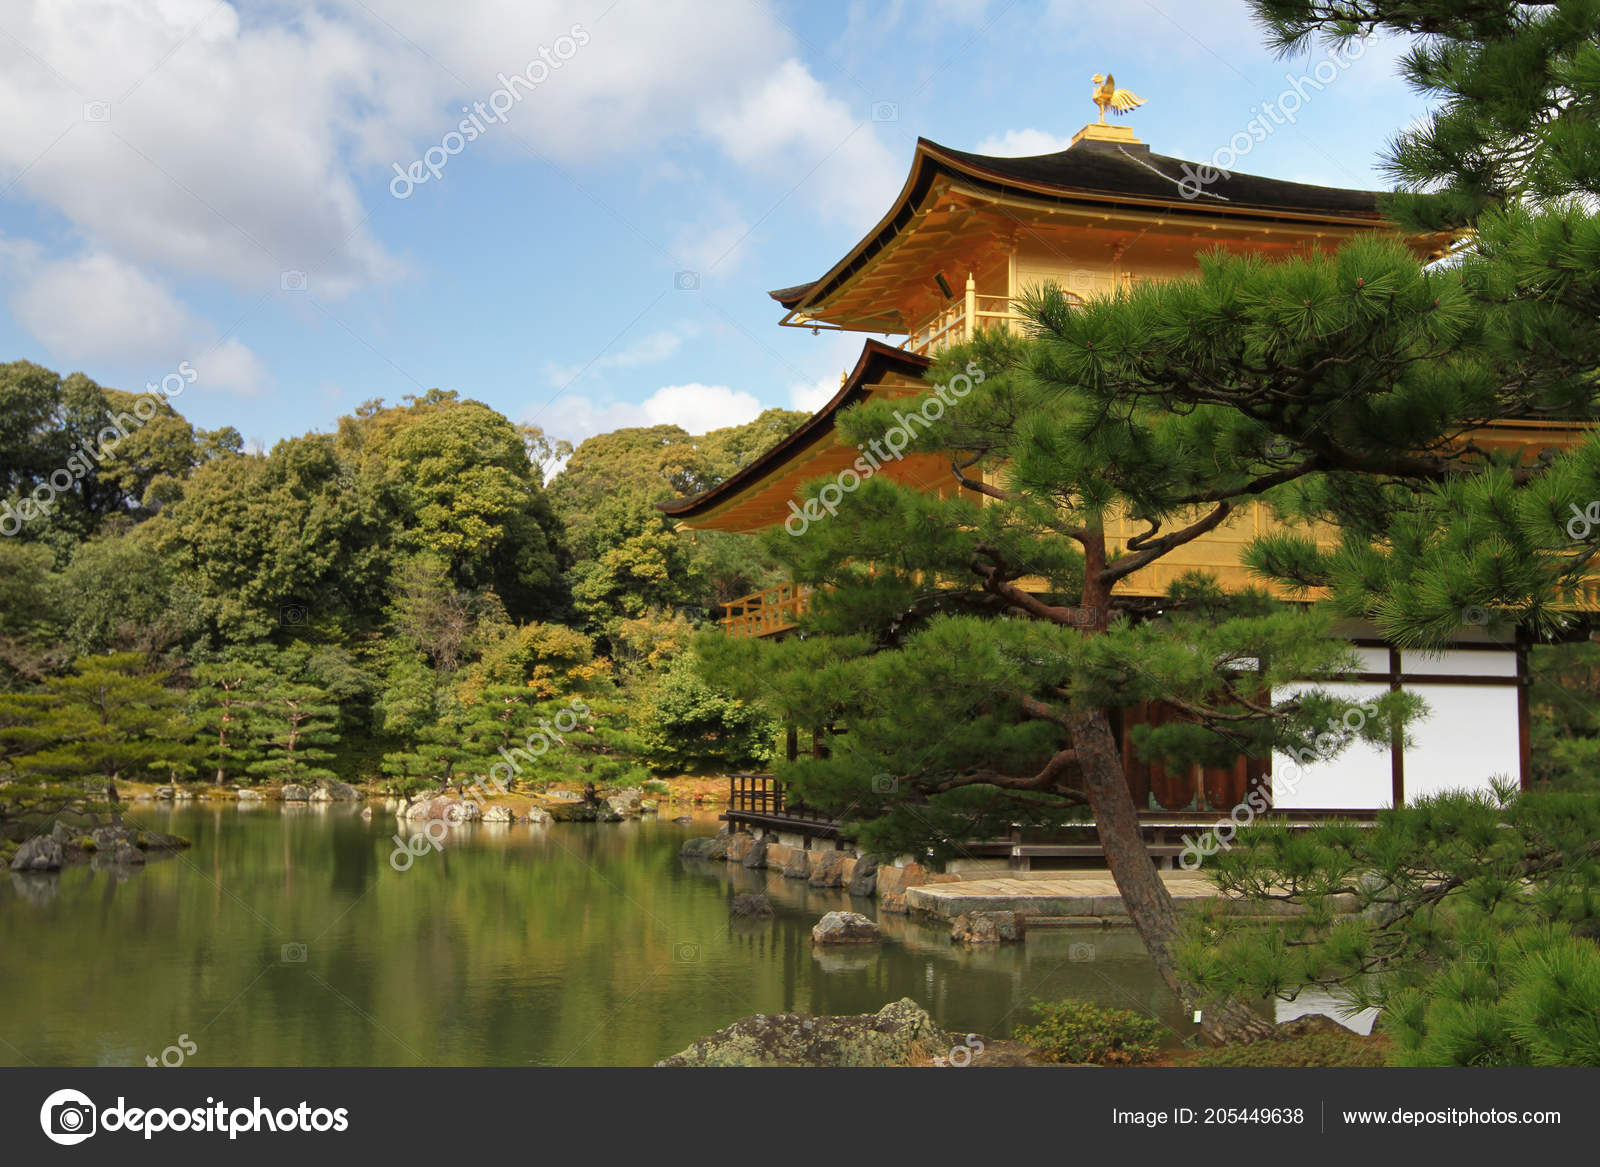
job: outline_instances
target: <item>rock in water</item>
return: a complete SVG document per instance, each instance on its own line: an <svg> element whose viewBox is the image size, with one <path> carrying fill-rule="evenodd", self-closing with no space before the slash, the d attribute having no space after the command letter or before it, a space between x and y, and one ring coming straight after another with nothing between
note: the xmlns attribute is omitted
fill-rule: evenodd
<svg viewBox="0 0 1600 1167"><path fill-rule="evenodd" d="M758 1014L740 1019L728 1027L698 1041L680 1053L657 1063L657 1067L889 1067L921 1064L948 1051L956 1043L922 1007L906 997L872 1014L845 1016L815 1016L804 1014Z"/></svg>
<svg viewBox="0 0 1600 1167"><path fill-rule="evenodd" d="M91 835L95 851L115 852L119 844L127 843L131 844L132 836L126 827L108 826L95 829Z"/></svg>
<svg viewBox="0 0 1600 1167"><path fill-rule="evenodd" d="M744 869L754 870L763 869L767 866L767 857L770 844L775 840L775 836L768 835L753 843L742 861Z"/></svg>
<svg viewBox="0 0 1600 1167"><path fill-rule="evenodd" d="M59 870L63 865L65 857L62 845L49 835L39 835L26 841L17 849L9 868L15 872L31 872Z"/></svg>
<svg viewBox="0 0 1600 1167"><path fill-rule="evenodd" d="M730 912L733 916L752 918L770 918L774 913L768 898L760 894L737 894L730 904Z"/></svg>
<svg viewBox="0 0 1600 1167"><path fill-rule="evenodd" d="M543 808L532 806L522 815L518 817L517 821L538 825L546 825L553 821L551 814Z"/></svg>
<svg viewBox="0 0 1600 1167"><path fill-rule="evenodd" d="M323 797L318 801L332 801L336 802L355 801L362 801L364 797L361 791L354 786L332 778L325 778L320 780L317 790Z"/></svg>
<svg viewBox="0 0 1600 1167"><path fill-rule="evenodd" d="M864 856L859 859L848 885L848 892L852 897L868 898L872 897L876 889L878 861L870 856Z"/></svg>
<svg viewBox="0 0 1600 1167"><path fill-rule="evenodd" d="M811 860L810 875L807 886L815 888L840 887L844 884L843 870L848 854L842 851L814 851L809 853Z"/></svg>
<svg viewBox="0 0 1600 1167"><path fill-rule="evenodd" d="M147 860L145 853L127 841L120 841L109 855L110 862L120 865L128 866L145 864Z"/></svg>
<svg viewBox="0 0 1600 1167"><path fill-rule="evenodd" d="M487 807L483 812L483 822L493 822L510 823L514 821L514 816L510 808L500 805Z"/></svg>
<svg viewBox="0 0 1600 1167"><path fill-rule="evenodd" d="M599 822L599 811L594 807L582 802L558 801L547 809L553 820L559 822Z"/></svg>
<svg viewBox="0 0 1600 1167"><path fill-rule="evenodd" d="M286 802L305 802L309 800L309 793L305 787L297 784L289 784L282 788L281 798Z"/></svg>
<svg viewBox="0 0 1600 1167"><path fill-rule="evenodd" d="M827 913L813 928L811 937L816 944L854 944L873 943L882 940L882 932L875 923L865 916L854 912L835 911Z"/></svg>
<svg viewBox="0 0 1600 1167"><path fill-rule="evenodd" d="M959 915L952 921L951 938L953 942L969 944L982 944L1020 941L1024 939L1026 916L1014 911L979 911Z"/></svg>
<svg viewBox="0 0 1600 1167"><path fill-rule="evenodd" d="M679 853L681 857L700 858L707 858L710 850L716 842L716 836L705 836L687 839L682 845Z"/></svg>

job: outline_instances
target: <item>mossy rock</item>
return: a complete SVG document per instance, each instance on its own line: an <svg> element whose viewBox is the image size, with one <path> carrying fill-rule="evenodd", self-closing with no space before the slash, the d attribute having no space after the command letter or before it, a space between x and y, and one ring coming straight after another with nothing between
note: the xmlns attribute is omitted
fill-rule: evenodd
<svg viewBox="0 0 1600 1167"><path fill-rule="evenodd" d="M764 1066L875 1067L921 1065L951 1050L957 1040L939 1028L924 1008L909 999L901 999L872 1014L848 1016L817 1016L802 1014L758 1014L741 1019L656 1065L663 1067L757 1067Z"/></svg>
<svg viewBox="0 0 1600 1167"><path fill-rule="evenodd" d="M192 846L191 841L181 836L146 830L138 830L133 840L134 844L142 850L180 850Z"/></svg>

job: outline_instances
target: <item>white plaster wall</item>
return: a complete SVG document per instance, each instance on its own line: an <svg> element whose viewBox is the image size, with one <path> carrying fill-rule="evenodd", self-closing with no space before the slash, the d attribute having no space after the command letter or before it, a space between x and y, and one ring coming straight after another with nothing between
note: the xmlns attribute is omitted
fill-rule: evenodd
<svg viewBox="0 0 1600 1167"><path fill-rule="evenodd" d="M1405 751L1404 787L1407 800L1448 790L1488 790L1493 779L1520 775L1517 696L1516 686L1417 684L1404 687L1427 702L1429 714L1408 728L1412 743ZM1379 809L1391 805L1392 775L1389 749L1356 743L1336 757L1301 767L1285 754L1274 754L1272 783L1274 806L1281 809ZM1401 670L1411 674L1515 676L1516 662L1514 653L1473 649L1432 654L1404 653ZM1357 702L1381 695L1388 687L1374 682L1324 686L1332 693ZM1358 649L1367 671L1388 672L1387 649ZM1281 700L1309 686L1287 686L1274 694Z"/></svg>

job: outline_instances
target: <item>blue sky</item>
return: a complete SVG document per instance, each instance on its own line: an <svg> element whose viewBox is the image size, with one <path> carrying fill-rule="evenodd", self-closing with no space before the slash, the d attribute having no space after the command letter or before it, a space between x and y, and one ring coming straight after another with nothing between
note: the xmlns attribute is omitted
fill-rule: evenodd
<svg viewBox="0 0 1600 1167"><path fill-rule="evenodd" d="M875 223L904 178L918 134L957 148L1024 155L1059 148L1092 116L1090 76L1107 69L1148 102L1127 120L1158 153L1208 159L1326 51L1281 61L1265 50L1244 3L1233 0L1014 0L809 4L735 0L499 0L326 0L320 4L199 0L9 0L0 22L0 360L23 358L134 390L189 361L199 376L176 405L199 426L232 425L260 444L332 424L363 401L449 387L571 440L625 425L674 421L694 431L747 420L766 405L812 408L831 394L861 339L782 328L766 291L819 276ZM1386 140L1426 111L1395 77L1395 44L1375 44L1237 164L1242 171L1328 185L1382 187L1377 158ZM396 168L427 177L402 198ZM457 126L472 116L482 128L469 143ZM436 149L437 178L419 164ZM493 96L515 72L514 96Z"/></svg>

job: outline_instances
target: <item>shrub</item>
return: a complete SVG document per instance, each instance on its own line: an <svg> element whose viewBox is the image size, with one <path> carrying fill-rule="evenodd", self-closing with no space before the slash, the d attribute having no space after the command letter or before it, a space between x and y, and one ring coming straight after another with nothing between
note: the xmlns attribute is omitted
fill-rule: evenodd
<svg viewBox="0 0 1600 1167"><path fill-rule="evenodd" d="M1257 1067L1383 1066L1388 1064L1387 1046L1385 1042L1356 1034L1342 1035L1319 1033L1301 1037L1206 1049L1198 1052L1190 1064L1197 1066Z"/></svg>
<svg viewBox="0 0 1600 1167"><path fill-rule="evenodd" d="M772 759L779 725L767 711L732 697L707 683L700 675L695 659L688 654L675 660L659 674L643 706L640 727L644 762L658 774L742 768L764 765Z"/></svg>
<svg viewBox="0 0 1600 1167"><path fill-rule="evenodd" d="M1033 1009L1040 1021L1016 1028L1017 1039L1035 1047L1043 1060L1060 1063L1134 1064L1148 1060L1156 1053L1158 1040L1165 1028L1159 1021L1127 1010L1107 1009L1083 1001L1068 1000L1056 1002L1034 1002Z"/></svg>

